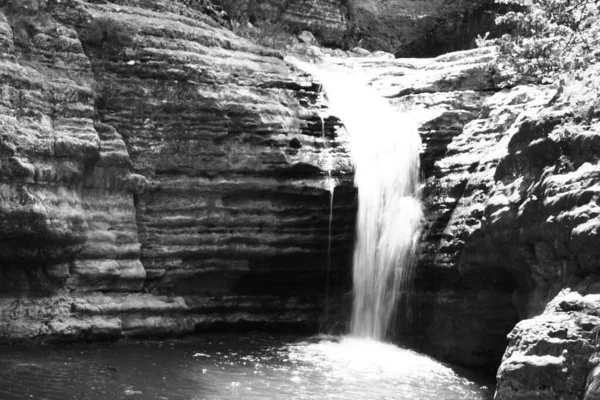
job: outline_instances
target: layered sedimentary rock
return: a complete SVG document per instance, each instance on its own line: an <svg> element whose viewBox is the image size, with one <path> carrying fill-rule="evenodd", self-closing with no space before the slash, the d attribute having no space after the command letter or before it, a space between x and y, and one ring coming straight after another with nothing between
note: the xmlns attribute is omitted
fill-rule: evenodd
<svg viewBox="0 0 600 400"><path fill-rule="evenodd" d="M326 46L343 47L346 41L350 39L349 34L350 23L348 19L349 15L347 1L333 0L320 0L312 1L296 0L289 3L282 16L282 21L290 28L294 31L309 30L318 38L320 43Z"/></svg>
<svg viewBox="0 0 600 400"><path fill-rule="evenodd" d="M242 40L219 25L217 12L208 12L205 2L102 2L65 1L44 5L30 15L17 3L5 9L2 18L2 183L1 221L2 331L3 339L183 333L232 323L316 330L327 293L347 276L337 269L344 267L352 242L353 196L348 159L334 130L337 120L319 118L322 98L310 81L291 71L279 53ZM336 181L332 228L329 232L330 183ZM104 34L107 25L119 30L116 34ZM329 273L331 288L325 288Z"/></svg>
<svg viewBox="0 0 600 400"><path fill-rule="evenodd" d="M89 85L69 78L70 73L85 81L86 74L91 77L89 60L83 52L74 30L50 21L39 27L35 38L12 28L4 13L0 19L2 38L2 122L1 153L2 193L0 216L2 291L48 290L62 283L70 268L69 261L80 251L88 236L89 226L86 220L84 199L81 186L88 169L96 163L99 157L101 141L93 125L93 92ZM16 44L27 47L27 59L23 60ZM53 52L58 67L53 66L48 58ZM30 46L31 42L39 38L39 46ZM54 49L48 43L56 43Z"/></svg>
<svg viewBox="0 0 600 400"><path fill-rule="evenodd" d="M386 1L378 0L266 0L233 2L229 0L214 0L231 13L235 22L247 20L260 26L264 21L268 21L270 27L279 26L289 33L297 34L304 30L312 32L321 44L328 47L348 49L358 46L373 51L386 51L395 54L399 57L430 57L453 51L473 48L478 35L485 36L487 31L496 37L501 31L501 27L496 27L494 21L498 6L491 0L448 1L434 0L419 0L415 1L399 0ZM272 34L281 35L281 31L273 31Z"/></svg>

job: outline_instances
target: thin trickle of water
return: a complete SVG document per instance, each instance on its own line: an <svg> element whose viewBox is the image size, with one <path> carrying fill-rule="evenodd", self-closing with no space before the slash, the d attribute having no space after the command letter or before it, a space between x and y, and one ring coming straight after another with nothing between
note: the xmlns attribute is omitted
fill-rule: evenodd
<svg viewBox="0 0 600 400"><path fill-rule="evenodd" d="M336 180L332 177L333 161L333 156L331 153L331 148L325 148L324 155L325 159L323 163L325 169L327 173L327 177L325 181L325 185L330 195L329 210L328 233L328 238L327 257L325 291L326 296L325 301L325 323L329 324L329 304L330 282L331 259L332 239L333 204L334 196L334 192L336 185ZM321 122L322 137L326 147L327 145L325 127L325 115L319 114Z"/></svg>
<svg viewBox="0 0 600 400"><path fill-rule="evenodd" d="M300 64L300 68L314 75L320 80L328 99L332 113L340 118L349 134L352 156L355 166L355 185L358 189L358 208L355 249L353 263L353 308L351 324L351 335L385 340L393 329L400 295L403 299L401 314L406 318L410 313L408 295L413 279L418 233L422 212L420 200L419 165L419 155L421 144L416 122L395 110L387 100L382 98L356 76L337 71L318 69L313 65Z"/></svg>

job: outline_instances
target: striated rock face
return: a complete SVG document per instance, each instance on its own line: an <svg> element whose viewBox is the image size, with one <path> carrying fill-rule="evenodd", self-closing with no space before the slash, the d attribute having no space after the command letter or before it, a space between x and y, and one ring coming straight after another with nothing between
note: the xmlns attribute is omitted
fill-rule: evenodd
<svg viewBox="0 0 600 400"><path fill-rule="evenodd" d="M289 2L282 16L282 21L294 31L310 30L317 37L322 45L337 47L343 47L347 39L350 23L348 19L349 13L347 1L341 0L318 0L314 1L294 0Z"/></svg>
<svg viewBox="0 0 600 400"><path fill-rule="evenodd" d="M353 193L348 159L334 130L336 119L319 119L322 100L314 85L288 68L278 52L259 47L222 28L204 2L140 1L87 2L74 0L50 3L30 16L17 3L5 9L0 20L2 51L1 153L0 249L0 330L2 339L170 334L229 325L317 330L327 291L343 290L353 235ZM113 20L130 39L94 39ZM337 184L333 205L331 250L328 255L330 202L328 170Z"/></svg>
<svg viewBox="0 0 600 400"><path fill-rule="evenodd" d="M83 70L91 73L89 61L83 52L75 31L52 21L40 26L35 38L15 36L6 15L1 15L0 22L2 61L1 65L2 85L0 120L2 124L0 142L0 194L0 274L0 291L4 293L13 291L46 290L62 285L70 268L69 261L80 252L87 239L90 230L85 211L85 201L81 185L88 171L99 160L101 140L93 124L93 92L89 86L68 78L65 68L52 68L45 59L54 51L57 63L69 63L75 75ZM27 59L21 60L16 42L25 45L39 37L39 46L27 46ZM57 43L54 49L50 46L51 42Z"/></svg>

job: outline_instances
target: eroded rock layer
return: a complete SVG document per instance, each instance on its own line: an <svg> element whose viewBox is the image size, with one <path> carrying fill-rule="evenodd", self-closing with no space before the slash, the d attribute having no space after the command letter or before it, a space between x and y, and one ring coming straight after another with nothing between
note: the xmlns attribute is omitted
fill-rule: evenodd
<svg viewBox="0 0 600 400"><path fill-rule="evenodd" d="M75 0L44 4L30 12L16 3L4 8L2 16L2 161L1 242L2 333L3 339L172 334L227 325L318 330L326 293L341 289L353 236L353 191L348 159L334 128L338 120L319 118L323 97L307 79L289 69L278 52L247 43L219 25L218 15L201 2L143 1L88 2ZM330 194L327 179L337 181L330 232Z"/></svg>
<svg viewBox="0 0 600 400"><path fill-rule="evenodd" d="M529 110L511 127L511 136L495 173L496 185L485 210L490 238L507 260L507 267L519 285L514 300L522 320L509 335L510 342L498 373L497 399L541 397L551 399L593 399L600 395L598 375L597 333L600 328L597 311L599 304L598 267L600 263L600 165L599 116L589 99L598 96L588 81L597 77L598 69L591 69L581 81L573 80L560 88L542 111Z"/></svg>
<svg viewBox="0 0 600 400"><path fill-rule="evenodd" d="M312 1L297 0L289 2L282 16L282 20L294 31L309 30L318 37L320 43L327 46L342 47L349 38L350 23L348 19L349 13L347 1L333 0L320 0Z"/></svg>

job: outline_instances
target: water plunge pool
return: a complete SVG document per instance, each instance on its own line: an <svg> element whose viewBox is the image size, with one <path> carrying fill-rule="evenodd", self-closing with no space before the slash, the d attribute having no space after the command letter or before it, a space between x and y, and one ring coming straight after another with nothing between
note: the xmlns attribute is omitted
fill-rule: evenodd
<svg viewBox="0 0 600 400"><path fill-rule="evenodd" d="M370 340L341 337L322 336L309 338L296 336L257 334L247 335L215 334L161 341L125 340L114 342L37 347L0 346L0 399L7 400L125 399L140 400L198 400L235 399L262 400L311 399L367 400L384 399L447 400L492 399L492 390L463 372L412 351Z"/></svg>

